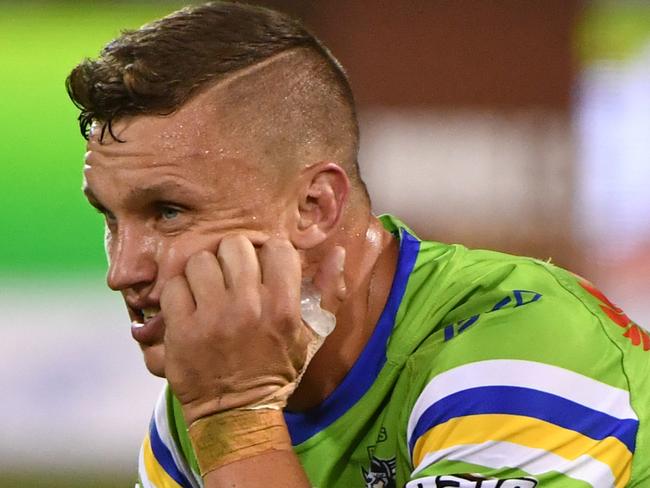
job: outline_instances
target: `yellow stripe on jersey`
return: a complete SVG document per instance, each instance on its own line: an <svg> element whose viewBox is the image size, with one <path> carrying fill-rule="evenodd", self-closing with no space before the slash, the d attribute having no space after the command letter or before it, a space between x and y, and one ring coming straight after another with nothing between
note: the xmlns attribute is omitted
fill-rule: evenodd
<svg viewBox="0 0 650 488"><path fill-rule="evenodd" d="M182 488L175 480L170 477L156 459L152 450L149 434L148 433L143 442L143 458L147 477L152 485L157 488Z"/></svg>
<svg viewBox="0 0 650 488"><path fill-rule="evenodd" d="M587 455L609 466L617 482L616 487L623 487L630 478L632 455L625 445L615 437L608 437L602 440L594 440L579 433L532 417L502 414L484 414L455 418L434 427L421 436L416 443L413 450L413 466L418 466L427 453L435 452L458 445L482 443L488 441L505 441L532 448L542 449L569 460L574 460L580 456Z"/></svg>

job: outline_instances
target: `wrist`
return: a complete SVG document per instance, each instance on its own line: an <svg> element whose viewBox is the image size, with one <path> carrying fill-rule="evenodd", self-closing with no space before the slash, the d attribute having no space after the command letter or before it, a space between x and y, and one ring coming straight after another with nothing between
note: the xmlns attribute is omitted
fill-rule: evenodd
<svg viewBox="0 0 650 488"><path fill-rule="evenodd" d="M176 395L182 406L183 415L188 426L197 420L217 414L231 411L271 409L282 410L286 405L287 399L296 388L295 382L279 386L274 385L247 386L245 390L225 394L215 395L211 398L205 399L200 398L185 400L182 396Z"/></svg>
<svg viewBox="0 0 650 488"><path fill-rule="evenodd" d="M218 413L203 417L191 423L188 429L189 434L202 476L209 472L231 463L272 451L292 451L291 440L281 410L266 409L241 410L237 409Z"/></svg>

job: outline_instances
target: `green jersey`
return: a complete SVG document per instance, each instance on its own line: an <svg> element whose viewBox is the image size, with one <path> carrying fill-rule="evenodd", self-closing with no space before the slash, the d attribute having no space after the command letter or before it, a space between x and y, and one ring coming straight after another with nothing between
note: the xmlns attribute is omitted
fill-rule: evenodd
<svg viewBox="0 0 650 488"><path fill-rule="evenodd" d="M295 450L314 487L425 488L441 487L520 488L650 487L650 336L587 281L543 261L419 240L397 219L384 215L381 222L401 241L398 263L388 300L372 335L355 364L335 391L318 406L306 412L284 412ZM159 400L140 454L140 483L144 487L202 487L178 401L166 390Z"/></svg>

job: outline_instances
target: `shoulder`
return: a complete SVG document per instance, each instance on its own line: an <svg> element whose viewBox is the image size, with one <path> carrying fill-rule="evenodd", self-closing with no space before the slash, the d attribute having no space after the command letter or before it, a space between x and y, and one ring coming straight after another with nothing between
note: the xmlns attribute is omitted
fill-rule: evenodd
<svg viewBox="0 0 650 488"><path fill-rule="evenodd" d="M455 246L452 257L447 262L445 268L432 277L424 288L435 290L429 299L435 303L437 328L444 331L444 342L450 346L444 350L461 348L465 345L473 349L476 341L480 341L483 350L489 349L497 352L502 347L513 353L515 348L524 354L540 352L557 352L558 346L590 343L606 347L620 345L620 330L632 325L632 321L585 280L552 264L531 258L515 256L491 251L469 250L461 246ZM530 347L529 341L548 341L544 344L554 348ZM646 339L639 331L639 343Z"/></svg>
<svg viewBox="0 0 650 488"><path fill-rule="evenodd" d="M563 480L617 484L630 479L633 454L637 446L639 417L632 406L629 381L624 359L630 352L617 339L622 326L613 322L581 280L570 273L543 262L483 251L465 251L455 266L455 277L447 280L455 298L442 321L441 333L422 343L409 359L407 368L410 385L407 443L414 474L422 476L428 473L457 475L458 464L472 466L472 473L497 473L513 466L519 475L550 479L552 472L568 469L572 474Z"/></svg>
<svg viewBox="0 0 650 488"><path fill-rule="evenodd" d="M444 347L437 348L442 358L440 363L451 367L467 360L496 359L504 358L530 360L557 366L621 387L627 387L626 375L650 373L650 336L592 284L579 276L546 262L485 251L467 251L468 258L458 272L459 288L467 288L442 320Z"/></svg>

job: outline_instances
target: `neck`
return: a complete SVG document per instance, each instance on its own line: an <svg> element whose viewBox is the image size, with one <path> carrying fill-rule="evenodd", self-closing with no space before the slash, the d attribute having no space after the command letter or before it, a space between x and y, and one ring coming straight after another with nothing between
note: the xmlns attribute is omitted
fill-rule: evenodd
<svg viewBox="0 0 650 488"><path fill-rule="evenodd" d="M376 217L369 215L356 226L345 226L346 230L336 243L346 248L345 274L347 294L336 314L337 326L313 359L299 386L289 400L288 406L290 410L298 411L307 409L320 403L334 390L354 364L370 337L387 300L395 271L398 254L398 245L396 239L386 231Z"/></svg>

